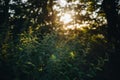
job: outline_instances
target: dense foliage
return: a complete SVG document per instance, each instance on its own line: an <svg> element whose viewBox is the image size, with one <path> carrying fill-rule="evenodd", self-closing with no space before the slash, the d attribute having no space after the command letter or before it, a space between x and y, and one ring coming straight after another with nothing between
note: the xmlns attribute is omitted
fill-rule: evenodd
<svg viewBox="0 0 120 80"><path fill-rule="evenodd" d="M52 0L0 0L0 56L0 80L92 80L97 78L99 72L104 71L105 67L104 67L107 62L109 62L109 58L110 54L116 50L117 50L118 54L119 46L117 49L116 44L120 44L119 43L118 35L117 38L117 43L114 41L109 42L107 32L109 32L107 28L107 22L105 16L106 16L100 6L102 4L100 1L92 0L65 0L67 4L60 4L56 1ZM73 19L71 19L71 22L64 22L63 16L68 13L72 15ZM112 35L113 40L115 39ZM69 27L72 26L72 28ZM118 32L119 35L119 31L116 32ZM60 1L62 0L57 0ZM107 19L108 21L108 16Z"/></svg>

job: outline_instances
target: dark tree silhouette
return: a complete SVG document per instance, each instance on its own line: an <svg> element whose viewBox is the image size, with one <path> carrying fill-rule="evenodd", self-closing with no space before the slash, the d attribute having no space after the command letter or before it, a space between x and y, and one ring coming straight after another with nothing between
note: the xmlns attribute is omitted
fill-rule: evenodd
<svg viewBox="0 0 120 80"><path fill-rule="evenodd" d="M102 7L106 15L107 22L108 26L107 29L108 36L107 34L108 44L112 44L112 49L114 46L113 52L109 52L110 56L110 60L107 66L106 70L107 74L104 74L109 76L107 76L107 80L113 80L120 79L119 77L119 73L120 61L119 63L120 59L120 36L119 38L120 32L119 17L117 8L118 0L117 1L113 0L103 0Z"/></svg>

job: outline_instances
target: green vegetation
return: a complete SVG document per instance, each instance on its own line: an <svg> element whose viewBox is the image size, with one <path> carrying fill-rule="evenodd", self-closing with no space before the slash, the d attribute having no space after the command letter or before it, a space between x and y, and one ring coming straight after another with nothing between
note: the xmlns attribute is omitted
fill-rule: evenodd
<svg viewBox="0 0 120 80"><path fill-rule="evenodd" d="M100 6L101 2L94 0L55 0L57 1L51 0L0 0L0 57L0 80L95 80L100 80L105 78L99 78L101 72L105 73L105 65L110 62L111 53L119 53L120 43L120 39L115 35L108 36L111 32L108 27L109 26L109 17L104 17L108 15L106 12L104 13ZM119 28L117 27L116 34L119 35ZM103 8L107 8L104 5ZM116 25L117 26L117 22Z"/></svg>

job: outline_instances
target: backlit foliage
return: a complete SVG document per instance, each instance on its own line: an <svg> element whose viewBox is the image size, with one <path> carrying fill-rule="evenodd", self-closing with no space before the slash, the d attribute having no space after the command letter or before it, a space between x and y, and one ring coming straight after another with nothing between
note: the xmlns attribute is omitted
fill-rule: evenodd
<svg viewBox="0 0 120 80"><path fill-rule="evenodd" d="M108 61L108 56L106 52L106 46L105 29L101 30L101 28L105 27L106 23L106 20L104 16L104 13L99 13L101 10L97 3L100 3L95 0L87 0L89 1L83 0L0 0L0 9L1 16L0 14L1 19L4 19L3 16L5 13L5 20L1 21L0 22L0 26L2 26L0 30L0 48L2 49L0 52L0 74L3 75L0 79L1 80L57 80L86 80L94 78L97 74L97 72L102 70L102 68L106 61Z"/></svg>

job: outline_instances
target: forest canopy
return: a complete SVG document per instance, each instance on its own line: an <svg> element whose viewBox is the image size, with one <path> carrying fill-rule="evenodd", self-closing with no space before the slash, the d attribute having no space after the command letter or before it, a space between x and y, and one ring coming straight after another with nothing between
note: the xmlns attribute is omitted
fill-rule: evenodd
<svg viewBox="0 0 120 80"><path fill-rule="evenodd" d="M119 0L62 0L0 0L0 58L0 80L94 80L92 79L99 80L115 80L118 76L119 68L119 64L120 50L120 41L119 34L120 36L119 9Z"/></svg>

